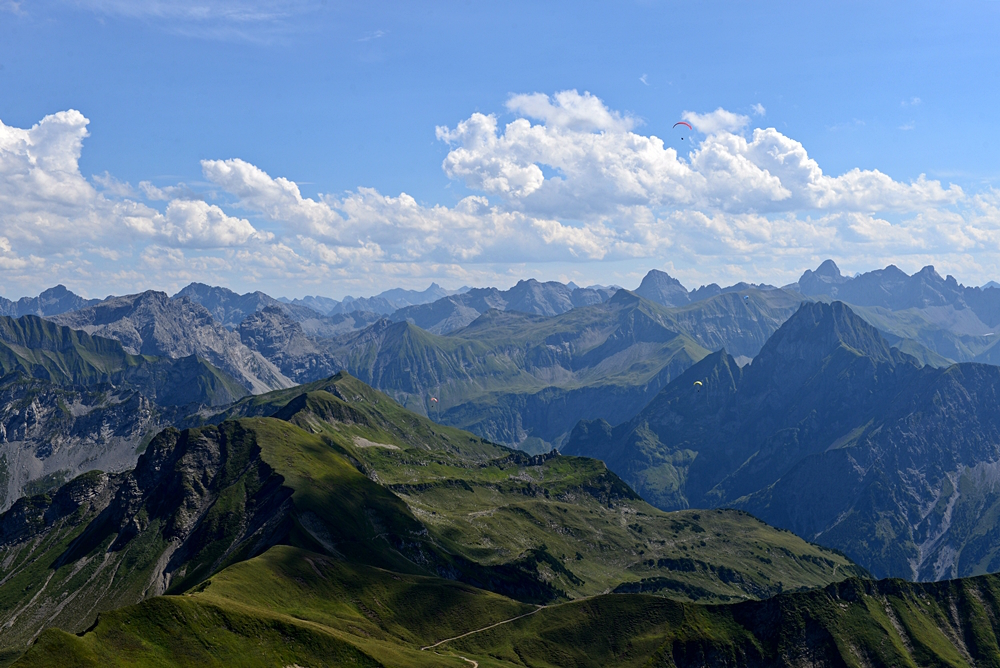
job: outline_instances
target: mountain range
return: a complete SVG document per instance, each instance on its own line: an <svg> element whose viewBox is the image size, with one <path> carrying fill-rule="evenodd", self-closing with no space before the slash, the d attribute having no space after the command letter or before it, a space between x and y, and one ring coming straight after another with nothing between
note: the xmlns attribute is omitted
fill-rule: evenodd
<svg viewBox="0 0 1000 668"><path fill-rule="evenodd" d="M1000 289L966 287L928 267L910 276L893 267L848 278L826 261L792 285L685 286L663 272L651 271L635 291L525 280L508 290L390 291L368 301L283 300L194 283L172 297L160 291L85 301L61 287L4 308L36 309L0 323L0 510L0 665L334 664L384 666L1000 665L996 618L1000 619L1000 516L1000 367L990 363L1000 328ZM942 581L919 584L870 576Z"/></svg>
<svg viewBox="0 0 1000 668"><path fill-rule="evenodd" d="M49 317L52 322L94 335L119 341L127 352L134 355L152 355L177 358L195 355L208 361L237 380L250 392L257 393L292 385L270 361L243 345L237 334L226 329L204 306L185 297L170 299L164 292L148 291L138 294L111 298L85 308Z"/></svg>
<svg viewBox="0 0 1000 668"><path fill-rule="evenodd" d="M454 291L445 290L433 282L427 289L420 291L397 288L391 289L374 296L357 298L349 296L340 301L320 296L309 296L299 299L279 299L285 304L307 307L323 315L344 315L356 312L366 312L381 315L389 315L402 308L433 302L445 298L450 295L463 293L467 288Z"/></svg>
<svg viewBox="0 0 1000 668"><path fill-rule="evenodd" d="M878 331L840 302L802 304L801 308L771 337L749 366L742 368L723 350L704 358L671 383L635 417L614 427L602 420L579 423L563 451L601 458L652 503L664 509L720 506L742 508L775 525L843 551L876 575L935 580L999 570L1000 539L992 519L1000 509L993 471L1000 458L1000 367L966 362L941 369L928 366L890 346Z"/></svg>
<svg viewBox="0 0 1000 668"><path fill-rule="evenodd" d="M667 593L680 600L727 601L755 599L782 591L801 590L866 574L843 556L775 530L739 510L664 514L645 503L599 461L555 455L532 457L414 415L349 375L341 374L311 385L245 399L194 429L165 429L150 442L132 471L112 475L92 471L48 494L22 498L0 518L0 650L17 657L45 627L55 625L74 633L93 628L97 614L162 594L203 591L222 569L244 569L254 557L311 566L321 579L329 566L376 580L423 581L430 596L483 598L479 612L498 618L532 610L534 605L585 598L623 585Z"/></svg>

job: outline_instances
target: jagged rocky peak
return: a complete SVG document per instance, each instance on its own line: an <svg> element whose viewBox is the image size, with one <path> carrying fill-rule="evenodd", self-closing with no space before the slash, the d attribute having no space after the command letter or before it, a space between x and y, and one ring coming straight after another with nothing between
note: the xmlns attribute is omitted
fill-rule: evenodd
<svg viewBox="0 0 1000 668"><path fill-rule="evenodd" d="M639 287L635 290L635 294L660 304L673 307L683 305L690 302L689 292L679 281L665 272L654 269L649 271L643 279Z"/></svg>
<svg viewBox="0 0 1000 668"><path fill-rule="evenodd" d="M836 295L837 291L836 286L845 283L852 279L843 276L837 264L831 259L827 259L815 270L806 270L798 281L799 290L806 295L827 294Z"/></svg>

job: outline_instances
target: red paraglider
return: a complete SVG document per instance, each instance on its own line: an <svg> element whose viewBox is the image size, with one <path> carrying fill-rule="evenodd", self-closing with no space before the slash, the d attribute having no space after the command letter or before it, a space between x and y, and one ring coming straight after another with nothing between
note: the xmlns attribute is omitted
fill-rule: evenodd
<svg viewBox="0 0 1000 668"><path fill-rule="evenodd" d="M679 125L683 125L687 127L689 129L693 130L692 126L687 122L685 121L680 121L676 123L671 127L675 128Z"/></svg>

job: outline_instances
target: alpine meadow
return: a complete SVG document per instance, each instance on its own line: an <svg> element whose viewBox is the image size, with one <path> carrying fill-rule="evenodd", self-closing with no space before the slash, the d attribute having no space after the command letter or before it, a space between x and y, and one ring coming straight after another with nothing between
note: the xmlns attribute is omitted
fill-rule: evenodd
<svg viewBox="0 0 1000 668"><path fill-rule="evenodd" d="M1000 668L1000 130L988 110L1000 107L1000 4L983 0L955 4L629 1L621 3L284 0L0 0L0 668L219 667L522 668Z"/></svg>

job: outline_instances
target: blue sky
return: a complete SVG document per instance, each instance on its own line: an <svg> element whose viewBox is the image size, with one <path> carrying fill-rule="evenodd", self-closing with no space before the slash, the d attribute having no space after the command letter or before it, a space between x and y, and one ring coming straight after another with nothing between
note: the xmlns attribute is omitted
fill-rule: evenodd
<svg viewBox="0 0 1000 668"><path fill-rule="evenodd" d="M88 295L181 287L192 279L291 296L369 294L394 286L510 284L521 276L634 286L649 268L665 269L689 285L746 280L786 283L828 256L850 272L894 264L912 272L929 263L971 285L1000 277L1000 139L997 128L1000 3L854 3L620 2L274 2L0 1L0 180L0 280L0 292L14 298L59 282ZM691 136L670 127L681 118L695 119Z"/></svg>

